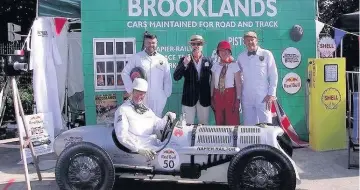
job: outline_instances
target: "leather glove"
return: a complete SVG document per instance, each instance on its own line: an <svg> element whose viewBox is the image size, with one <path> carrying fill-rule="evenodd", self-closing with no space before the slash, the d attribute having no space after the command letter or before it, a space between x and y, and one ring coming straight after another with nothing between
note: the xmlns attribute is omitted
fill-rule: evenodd
<svg viewBox="0 0 360 190"><path fill-rule="evenodd" d="M145 149L138 149L138 153L143 156L147 158L148 161L156 159L155 158L156 152L152 151L154 150L143 148Z"/></svg>
<svg viewBox="0 0 360 190"><path fill-rule="evenodd" d="M176 114L172 112L168 112L164 115L168 117L169 117L171 122L173 122L176 118Z"/></svg>

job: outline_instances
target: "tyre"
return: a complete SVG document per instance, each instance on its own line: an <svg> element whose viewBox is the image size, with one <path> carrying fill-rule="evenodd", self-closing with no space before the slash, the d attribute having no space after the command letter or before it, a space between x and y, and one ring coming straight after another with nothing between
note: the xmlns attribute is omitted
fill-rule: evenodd
<svg viewBox="0 0 360 190"><path fill-rule="evenodd" d="M115 180L115 172L113 164L111 159L108 155L103 149L96 145L88 142L81 142L79 143L73 144L68 147L60 154L56 164L55 171L55 177L58 185L61 190L112 190Z"/></svg>
<svg viewBox="0 0 360 190"><path fill-rule="evenodd" d="M292 157L293 153L293 148L291 140L289 136L285 133L282 135L277 137L278 142L281 148L286 152L289 157Z"/></svg>
<svg viewBox="0 0 360 190"><path fill-rule="evenodd" d="M263 189L269 190L273 189L280 190L295 190L296 186L296 175L293 166L288 158L279 150L275 148L268 145L252 145L243 149L238 153L234 157L231 161L229 165L227 176L228 180L228 184L231 190Z"/></svg>

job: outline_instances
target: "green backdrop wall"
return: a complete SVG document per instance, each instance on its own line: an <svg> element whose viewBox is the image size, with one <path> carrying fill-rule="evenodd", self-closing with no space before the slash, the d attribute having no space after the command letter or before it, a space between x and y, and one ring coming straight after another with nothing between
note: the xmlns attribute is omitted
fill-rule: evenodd
<svg viewBox="0 0 360 190"><path fill-rule="evenodd" d="M171 64L171 72L173 73L179 56L189 53L186 49L175 46L186 47L190 36L194 34L202 34L206 41L204 53L210 57L218 42L225 39L232 42L234 58L245 48L241 38L246 31L253 30L258 32L260 46L273 51L279 74L279 80L277 94L279 101L299 135L303 140L308 140L308 135L306 119L305 89L306 83L307 59L315 56L315 0L207 0L203 1L177 0L154 1L148 0L109 0L105 1L81 1L83 62L85 85L86 124L96 124L95 95L100 94L116 93L117 103L122 104L122 91L95 91L93 43L93 38L136 38L136 51L140 51L142 46L142 34L147 30L158 35L160 52L168 57ZM167 103L164 113L169 110L181 114L181 97L183 80L177 82L173 81L173 92ZM293 69L286 68L282 61L282 52L289 47L294 47L298 49L301 55L301 61L299 66ZM294 94L286 93L282 86L283 77L290 72L294 72L301 77L302 86L298 92ZM300 41L296 42L291 40L289 33L293 25L300 25L304 32ZM152 2L156 3L153 9L146 10L146 5ZM191 24L181 27L173 23L177 21L185 21L181 24ZM211 114L211 124L214 124L214 118Z"/></svg>

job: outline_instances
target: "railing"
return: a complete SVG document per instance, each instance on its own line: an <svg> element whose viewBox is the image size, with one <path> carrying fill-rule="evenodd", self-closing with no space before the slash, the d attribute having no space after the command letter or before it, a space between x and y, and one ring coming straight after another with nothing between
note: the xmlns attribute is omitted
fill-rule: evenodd
<svg viewBox="0 0 360 190"><path fill-rule="evenodd" d="M5 54L13 54L14 52L14 50L20 50L22 48L23 44L23 42L8 42L6 43L0 43L0 55Z"/></svg>
<svg viewBox="0 0 360 190"><path fill-rule="evenodd" d="M351 161L352 156L351 156L353 151L356 152L359 150L359 135L360 137L359 131L360 123L359 119L360 115L359 107L360 107L359 103L359 99L360 93L359 95L360 83L360 70L356 71L347 71L346 74L346 79L347 85L346 83L347 93L347 103L348 108L347 117L347 122L349 139L348 144L348 169L354 168L358 168L359 167L358 162Z"/></svg>
<svg viewBox="0 0 360 190"><path fill-rule="evenodd" d="M346 75L347 103L348 110L347 115L347 126L351 129L353 130L349 130L351 134L350 134L353 140L358 142L359 140L359 99L360 79L360 71L346 71Z"/></svg>

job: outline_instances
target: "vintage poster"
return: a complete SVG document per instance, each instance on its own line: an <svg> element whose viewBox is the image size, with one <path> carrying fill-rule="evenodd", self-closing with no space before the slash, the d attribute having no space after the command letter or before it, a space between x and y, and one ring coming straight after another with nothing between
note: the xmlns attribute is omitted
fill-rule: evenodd
<svg viewBox="0 0 360 190"><path fill-rule="evenodd" d="M28 127L28 131L30 136L31 142L33 145L35 153L37 156L51 153L55 150L53 150L54 134L53 121L52 114L41 113L37 113L39 114L27 115L25 117L25 122L27 123ZM30 147L26 148L25 147L26 156L27 158L32 159L31 150L30 152ZM25 130L21 130L24 137L26 135L24 131Z"/></svg>
<svg viewBox="0 0 360 190"><path fill-rule="evenodd" d="M114 119L114 114L117 108L117 105L116 94L104 94L100 95L96 95L95 100L96 98L96 118L97 124L112 124Z"/></svg>

